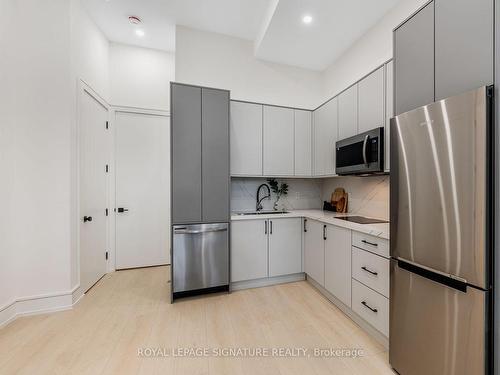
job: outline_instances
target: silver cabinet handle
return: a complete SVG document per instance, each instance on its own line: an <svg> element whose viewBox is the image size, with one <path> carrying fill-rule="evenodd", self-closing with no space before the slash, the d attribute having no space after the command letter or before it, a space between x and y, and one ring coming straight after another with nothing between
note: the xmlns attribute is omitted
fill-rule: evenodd
<svg viewBox="0 0 500 375"><path fill-rule="evenodd" d="M363 242L363 243L377 247L378 247L378 244L377 243L373 243L365 240L360 241Z"/></svg>
<svg viewBox="0 0 500 375"><path fill-rule="evenodd" d="M307 224L306 226L307 222L307 219L304 219L304 229L303 227L304 232L307 232Z"/></svg>
<svg viewBox="0 0 500 375"><path fill-rule="evenodd" d="M378 272L374 271L372 271L364 266L362 266L361 269L368 273L373 274L371 275L377 276L378 274Z"/></svg>
<svg viewBox="0 0 500 375"><path fill-rule="evenodd" d="M268 222L269 221L265 220L265 233L267 236L268 232Z"/></svg>
<svg viewBox="0 0 500 375"><path fill-rule="evenodd" d="M189 230L179 229L175 230L175 234L199 234L203 233L216 232L226 231L229 229L225 228L215 228L217 229L198 230Z"/></svg>
<svg viewBox="0 0 500 375"><path fill-rule="evenodd" d="M327 240L327 233L326 231L327 227L325 224L323 227L323 239L326 240Z"/></svg>
<svg viewBox="0 0 500 375"><path fill-rule="evenodd" d="M270 225L270 233L272 236L273 232L273 222L271 221L269 221Z"/></svg>
<svg viewBox="0 0 500 375"><path fill-rule="evenodd" d="M367 157L366 153L367 149L367 145L369 137L367 134L364 139L363 146L363 160L365 165L368 165Z"/></svg>
<svg viewBox="0 0 500 375"><path fill-rule="evenodd" d="M377 313L378 311L378 309L370 307L365 301L362 301L361 304L365 307L372 311L372 312Z"/></svg>

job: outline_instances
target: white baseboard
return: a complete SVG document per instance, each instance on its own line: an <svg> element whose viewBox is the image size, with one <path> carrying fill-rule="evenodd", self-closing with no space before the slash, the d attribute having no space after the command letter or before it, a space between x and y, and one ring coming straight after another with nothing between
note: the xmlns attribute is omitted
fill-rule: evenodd
<svg viewBox="0 0 500 375"><path fill-rule="evenodd" d="M83 296L85 294L79 292L79 288L77 287L70 291L46 295L32 296L18 299L0 308L0 329L20 317L62 311L71 309Z"/></svg>
<svg viewBox="0 0 500 375"><path fill-rule="evenodd" d="M327 290L323 287L315 280L309 276L307 276L307 281L315 288L326 298L342 311L346 315L377 341L387 349L389 348L389 341L387 337L372 326L357 314L348 306L343 303Z"/></svg>
<svg viewBox="0 0 500 375"><path fill-rule="evenodd" d="M231 290L233 291L251 288L255 288L268 286L273 285L286 283L300 281L305 280L305 274L303 273L281 276L251 280L235 282L231 283Z"/></svg>

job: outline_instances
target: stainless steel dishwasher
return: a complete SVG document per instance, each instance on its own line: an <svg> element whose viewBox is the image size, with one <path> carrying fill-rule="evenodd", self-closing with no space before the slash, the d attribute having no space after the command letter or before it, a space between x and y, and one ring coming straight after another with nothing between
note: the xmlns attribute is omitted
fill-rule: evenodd
<svg viewBox="0 0 500 375"><path fill-rule="evenodd" d="M202 291L206 292L229 291L229 223L224 223L212 224L174 225L173 230L172 292L172 299L188 296Z"/></svg>

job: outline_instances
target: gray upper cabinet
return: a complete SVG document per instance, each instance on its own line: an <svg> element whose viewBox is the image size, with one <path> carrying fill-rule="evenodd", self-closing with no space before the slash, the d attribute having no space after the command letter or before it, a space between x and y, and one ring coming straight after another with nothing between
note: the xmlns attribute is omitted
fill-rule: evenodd
<svg viewBox="0 0 500 375"><path fill-rule="evenodd" d="M172 160L172 224L193 223L200 222L202 217L201 189L202 183L201 126L202 122L201 105L201 88L176 84L172 84L171 132Z"/></svg>
<svg viewBox="0 0 500 375"><path fill-rule="evenodd" d="M204 222L224 222L229 220L229 198L230 194L229 189L230 184L229 167L229 92L224 90L208 89L202 88L202 95L202 205L202 218Z"/></svg>
<svg viewBox="0 0 500 375"><path fill-rule="evenodd" d="M355 84L340 94L338 96L338 138L341 139L347 138L356 135L358 132L358 85Z"/></svg>
<svg viewBox="0 0 500 375"><path fill-rule="evenodd" d="M295 121L294 125L295 129L295 167L295 176L312 176L312 112L304 110L294 110Z"/></svg>
<svg viewBox="0 0 500 375"><path fill-rule="evenodd" d="M358 124L358 132L361 133L371 130L375 128L384 126L384 88L385 84L384 79L384 67L382 66L363 79L358 84L358 111L359 115Z"/></svg>
<svg viewBox="0 0 500 375"><path fill-rule="evenodd" d="M328 176L335 175L335 145L337 140L338 128L338 101L336 96L315 111L314 112L314 172L315 176Z"/></svg>
<svg viewBox="0 0 500 375"><path fill-rule="evenodd" d="M434 101L434 2L427 5L421 10L395 30L394 35L394 64L395 86L395 113L396 115L430 103Z"/></svg>
<svg viewBox="0 0 500 375"><path fill-rule="evenodd" d="M394 83L393 76L393 61L386 64L386 90L385 113L384 145L385 152L384 159L384 167L385 171L390 171L390 120L394 115L394 102L393 87Z"/></svg>
<svg viewBox="0 0 500 375"><path fill-rule="evenodd" d="M494 0L435 0L435 69L436 74L435 83L435 96L438 100L480 87L480 86L493 84L494 40Z"/></svg>
<svg viewBox="0 0 500 375"><path fill-rule="evenodd" d="M263 151L262 147L263 127L262 119L263 121L262 105L258 104L234 101L231 101L230 135L231 141L230 147L231 151L231 175L244 175L255 176L262 175L263 170L262 157Z"/></svg>
<svg viewBox="0 0 500 375"><path fill-rule="evenodd" d="M264 106L263 111L263 139L264 151L263 155L264 165L264 175L269 176L292 176L294 173L294 109L271 106Z"/></svg>

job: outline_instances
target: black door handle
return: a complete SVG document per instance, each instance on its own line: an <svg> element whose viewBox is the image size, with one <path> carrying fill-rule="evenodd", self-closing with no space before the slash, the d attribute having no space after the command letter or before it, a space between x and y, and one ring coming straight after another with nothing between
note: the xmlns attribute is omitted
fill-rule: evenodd
<svg viewBox="0 0 500 375"><path fill-rule="evenodd" d="M84 224L86 222L92 222L93 218L90 216L84 216L83 219Z"/></svg>
<svg viewBox="0 0 500 375"><path fill-rule="evenodd" d="M372 271L367 268L368 267L362 266L361 269L375 276L379 275L378 274L378 272Z"/></svg>
<svg viewBox="0 0 500 375"><path fill-rule="evenodd" d="M130 211L126 208L120 207L118 209L117 207L117 212L120 213L126 212Z"/></svg>
<svg viewBox="0 0 500 375"><path fill-rule="evenodd" d="M362 301L361 304L373 312L376 313L378 312L378 309L370 307L365 301Z"/></svg>

